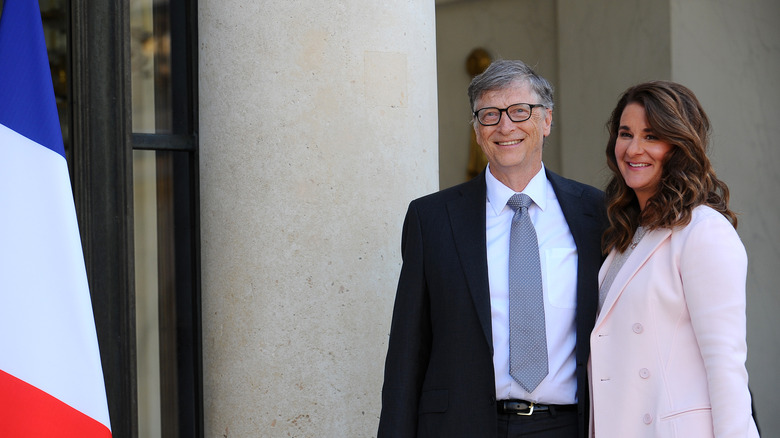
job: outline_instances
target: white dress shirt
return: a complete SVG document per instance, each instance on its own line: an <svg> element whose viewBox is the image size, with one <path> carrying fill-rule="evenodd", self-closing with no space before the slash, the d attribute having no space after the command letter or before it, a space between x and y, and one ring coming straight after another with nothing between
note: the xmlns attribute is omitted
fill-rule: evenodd
<svg viewBox="0 0 780 438"><path fill-rule="evenodd" d="M536 231L539 243L547 338L549 374L531 394L527 392L509 375L509 326L508 259L511 224L514 212L506 203L515 192L496 179L491 173L488 165L486 173L487 190L486 217L487 254L492 321L493 357L496 382L496 400L519 399L548 404L576 404L576 363L575 354L576 332L575 321L577 266L578 258L576 246L551 184L546 177L544 167L535 175L522 192L531 197L533 202L529 208L529 214Z"/></svg>

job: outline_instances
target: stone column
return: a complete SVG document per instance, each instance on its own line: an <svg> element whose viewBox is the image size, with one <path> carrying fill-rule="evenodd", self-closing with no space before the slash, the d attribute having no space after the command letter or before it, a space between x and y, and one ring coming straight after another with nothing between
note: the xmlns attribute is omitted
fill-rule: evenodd
<svg viewBox="0 0 780 438"><path fill-rule="evenodd" d="M244 0L200 0L199 5L199 77L203 354L205 430L206 437L374 437L378 420L383 367L400 258L400 229L407 204L412 198L436 190L438 179L437 117L434 1L428 0L256 1Z"/></svg>

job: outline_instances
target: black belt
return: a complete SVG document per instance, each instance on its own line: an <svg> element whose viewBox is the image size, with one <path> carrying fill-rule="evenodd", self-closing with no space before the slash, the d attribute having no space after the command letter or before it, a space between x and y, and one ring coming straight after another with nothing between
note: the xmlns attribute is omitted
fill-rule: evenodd
<svg viewBox="0 0 780 438"><path fill-rule="evenodd" d="M497 412L500 414L510 414L526 416L543 413L553 415L557 412L564 411L577 411L577 404L565 405L558 405L540 404L522 400L497 400Z"/></svg>

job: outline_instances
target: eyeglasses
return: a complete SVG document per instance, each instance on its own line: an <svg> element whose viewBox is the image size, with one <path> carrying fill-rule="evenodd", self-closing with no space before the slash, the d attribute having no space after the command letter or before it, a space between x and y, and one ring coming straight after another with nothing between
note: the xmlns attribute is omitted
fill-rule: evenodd
<svg viewBox="0 0 780 438"><path fill-rule="evenodd" d="M518 103L503 109L492 107L488 107L477 110L473 114L481 125L486 126L492 126L497 125L500 121L502 113L505 112L513 122L522 122L528 120L532 114L533 108L545 106L542 104L536 104Z"/></svg>

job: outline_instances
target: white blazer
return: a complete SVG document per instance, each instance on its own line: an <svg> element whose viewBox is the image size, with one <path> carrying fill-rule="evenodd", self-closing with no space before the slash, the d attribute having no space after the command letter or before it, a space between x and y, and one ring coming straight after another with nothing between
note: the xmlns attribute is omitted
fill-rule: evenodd
<svg viewBox="0 0 780 438"><path fill-rule="evenodd" d="M694 209L690 225L681 228L655 230L647 233L624 264L608 292L590 338L591 435L597 438L650 437L668 438L727 437L759 437L752 414L746 367L746 294L747 256L738 234L724 216L709 207L701 206ZM613 249L599 272L600 283L616 255Z"/></svg>

